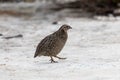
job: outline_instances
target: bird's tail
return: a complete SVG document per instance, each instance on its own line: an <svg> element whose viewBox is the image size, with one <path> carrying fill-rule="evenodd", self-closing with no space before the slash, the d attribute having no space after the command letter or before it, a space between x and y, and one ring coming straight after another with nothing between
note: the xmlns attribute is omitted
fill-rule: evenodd
<svg viewBox="0 0 120 80"><path fill-rule="evenodd" d="M34 57L35 59L38 55L39 57L43 55L37 52L35 52Z"/></svg>
<svg viewBox="0 0 120 80"><path fill-rule="evenodd" d="M35 54L34 57L35 58L38 56Z"/></svg>
<svg viewBox="0 0 120 80"><path fill-rule="evenodd" d="M34 55L34 59L35 58L38 56L38 52L36 51Z"/></svg>

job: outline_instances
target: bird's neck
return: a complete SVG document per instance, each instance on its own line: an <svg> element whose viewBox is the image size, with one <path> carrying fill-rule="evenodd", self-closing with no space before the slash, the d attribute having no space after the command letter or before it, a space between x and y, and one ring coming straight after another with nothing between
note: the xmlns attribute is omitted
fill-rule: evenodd
<svg viewBox="0 0 120 80"><path fill-rule="evenodd" d="M62 35L63 34L67 34L67 31L63 30L65 29L61 29L57 31L59 32L58 33Z"/></svg>
<svg viewBox="0 0 120 80"><path fill-rule="evenodd" d="M68 34L67 35L67 31L66 31L62 29L63 30L60 30L56 31L56 35L61 37L62 38L67 38Z"/></svg>

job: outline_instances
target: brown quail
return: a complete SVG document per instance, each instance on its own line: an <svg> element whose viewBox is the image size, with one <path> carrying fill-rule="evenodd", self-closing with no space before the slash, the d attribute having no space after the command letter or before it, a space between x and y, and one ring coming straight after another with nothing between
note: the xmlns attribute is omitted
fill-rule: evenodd
<svg viewBox="0 0 120 80"><path fill-rule="evenodd" d="M65 44L68 37L67 31L70 29L73 29L68 25L65 24L63 25L55 32L49 35L42 40L38 45L35 53L34 58L38 56L48 56L52 59L50 59L52 64L52 62L56 62L58 61L54 61L53 57L55 57L59 59L65 59L67 58L62 58L57 56L60 51L61 51Z"/></svg>

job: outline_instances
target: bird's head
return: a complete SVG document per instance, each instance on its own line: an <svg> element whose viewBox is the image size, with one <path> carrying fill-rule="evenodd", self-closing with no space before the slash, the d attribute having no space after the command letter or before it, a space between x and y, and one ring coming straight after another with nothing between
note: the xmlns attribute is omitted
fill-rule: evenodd
<svg viewBox="0 0 120 80"><path fill-rule="evenodd" d="M70 29L72 29L72 27L66 24L65 24L61 26L59 30L63 30L66 31Z"/></svg>

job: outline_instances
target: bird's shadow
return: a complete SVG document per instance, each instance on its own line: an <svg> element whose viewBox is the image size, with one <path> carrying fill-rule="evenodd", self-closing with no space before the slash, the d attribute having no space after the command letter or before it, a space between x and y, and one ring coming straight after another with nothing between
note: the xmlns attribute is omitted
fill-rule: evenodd
<svg viewBox="0 0 120 80"><path fill-rule="evenodd" d="M66 63L68 61L64 60L57 60L57 62L53 62L51 63L51 61L35 61L36 66L37 65L46 64L52 65L51 64L57 64Z"/></svg>

